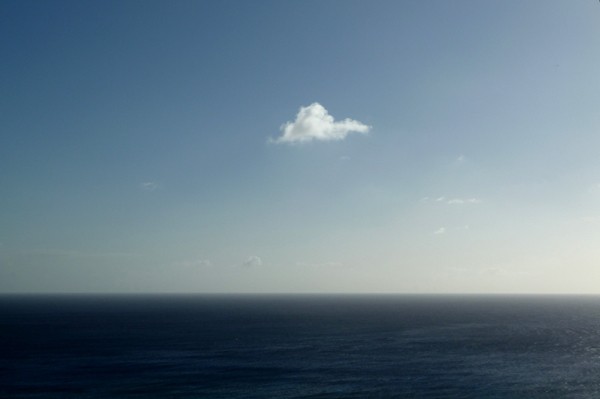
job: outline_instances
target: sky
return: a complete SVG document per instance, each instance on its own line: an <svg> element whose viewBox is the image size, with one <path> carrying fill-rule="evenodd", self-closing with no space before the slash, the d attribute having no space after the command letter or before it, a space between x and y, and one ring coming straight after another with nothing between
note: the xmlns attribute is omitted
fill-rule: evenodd
<svg viewBox="0 0 600 399"><path fill-rule="evenodd" d="M415 1L58 1L0 0L0 293L60 292L331 293L600 293L600 60L600 4L597 0Z"/></svg>

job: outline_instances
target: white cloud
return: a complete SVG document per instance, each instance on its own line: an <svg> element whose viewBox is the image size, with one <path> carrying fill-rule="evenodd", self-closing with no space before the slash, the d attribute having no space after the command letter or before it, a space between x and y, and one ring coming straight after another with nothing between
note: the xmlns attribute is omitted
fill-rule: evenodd
<svg viewBox="0 0 600 399"><path fill-rule="evenodd" d="M147 191L153 191L157 189L158 188L158 184L155 182L143 182L141 183L140 184L140 188Z"/></svg>
<svg viewBox="0 0 600 399"><path fill-rule="evenodd" d="M462 154L457 157L456 162L460 163L464 163L466 161L466 157Z"/></svg>
<svg viewBox="0 0 600 399"><path fill-rule="evenodd" d="M276 143L285 143L289 144L307 142L314 140L322 141L343 140L350 133L354 132L364 134L368 133L372 128L358 121L347 118L341 121L336 121L321 104L316 102L306 107L301 107L294 122L288 122L281 126L282 135L272 141Z"/></svg>
<svg viewBox="0 0 600 399"><path fill-rule="evenodd" d="M242 266L246 267L250 267L261 266L263 263L262 259L258 256L254 255L250 255L242 264Z"/></svg>
<svg viewBox="0 0 600 399"><path fill-rule="evenodd" d="M432 234L437 235L445 234L446 230L446 228L445 227L441 227L435 231L433 232L435 233Z"/></svg>

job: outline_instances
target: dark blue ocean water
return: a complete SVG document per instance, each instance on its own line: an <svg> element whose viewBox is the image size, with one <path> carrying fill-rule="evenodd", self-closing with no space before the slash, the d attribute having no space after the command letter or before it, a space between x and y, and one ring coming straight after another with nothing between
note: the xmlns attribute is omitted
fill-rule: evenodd
<svg viewBox="0 0 600 399"><path fill-rule="evenodd" d="M475 296L6 296L0 297L0 397L5 398L594 398L600 397L600 297Z"/></svg>

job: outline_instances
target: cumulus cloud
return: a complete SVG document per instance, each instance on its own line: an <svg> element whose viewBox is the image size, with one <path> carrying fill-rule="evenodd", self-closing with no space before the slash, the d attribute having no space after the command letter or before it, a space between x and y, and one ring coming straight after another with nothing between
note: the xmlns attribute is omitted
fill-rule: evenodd
<svg viewBox="0 0 600 399"><path fill-rule="evenodd" d="M242 266L247 267L252 267L261 266L263 263L262 259L258 256L254 255L250 255L242 264Z"/></svg>
<svg viewBox="0 0 600 399"><path fill-rule="evenodd" d="M295 121L286 123L280 127L282 134L271 142L291 144L313 141L313 140L324 141L343 140L348 134L353 132L366 134L370 131L371 127L360 122L349 118L340 121L336 121L321 104L316 102L306 107L301 107L296 117Z"/></svg>
<svg viewBox="0 0 600 399"><path fill-rule="evenodd" d="M148 182L144 182L140 183L140 188L147 191L153 191L157 189L158 188L158 184L156 182L152 182L150 181Z"/></svg>

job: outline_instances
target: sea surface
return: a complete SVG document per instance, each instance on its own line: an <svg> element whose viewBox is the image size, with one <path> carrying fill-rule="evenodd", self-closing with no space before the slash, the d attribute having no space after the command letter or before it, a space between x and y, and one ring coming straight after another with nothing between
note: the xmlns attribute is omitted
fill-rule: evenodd
<svg viewBox="0 0 600 399"><path fill-rule="evenodd" d="M540 296L276 295L86 296L64 295L30 296L0 296L0 397L5 398L600 398L600 296Z"/></svg>

